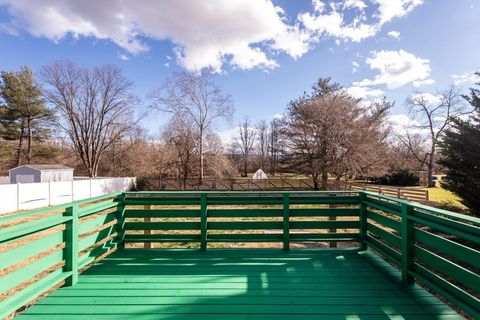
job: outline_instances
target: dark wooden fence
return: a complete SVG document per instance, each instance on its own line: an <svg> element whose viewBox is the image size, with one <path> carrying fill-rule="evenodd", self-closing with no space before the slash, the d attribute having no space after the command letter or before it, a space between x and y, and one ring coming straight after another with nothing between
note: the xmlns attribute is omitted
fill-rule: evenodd
<svg viewBox="0 0 480 320"><path fill-rule="evenodd" d="M208 178L199 183L198 179L188 179L185 186L180 180L172 179L162 179L151 177L144 178L146 183L145 188L146 191L246 191L301 191L314 190L312 179L308 178L272 178L264 180L255 180L243 178L237 178L227 179L223 178L213 179ZM372 184L337 181L329 181L328 190L349 190L368 191L410 201L425 203L429 202L429 197L428 190L419 188L386 186Z"/></svg>

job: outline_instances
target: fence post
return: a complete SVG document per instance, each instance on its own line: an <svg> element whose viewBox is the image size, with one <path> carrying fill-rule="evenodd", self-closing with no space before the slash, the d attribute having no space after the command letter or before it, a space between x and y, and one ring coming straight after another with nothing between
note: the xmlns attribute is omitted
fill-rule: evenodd
<svg viewBox="0 0 480 320"><path fill-rule="evenodd" d="M202 192L200 201L201 206L200 210L201 220L201 233L200 237L201 243L201 251L206 251L207 245L207 194Z"/></svg>
<svg viewBox="0 0 480 320"><path fill-rule="evenodd" d="M414 260L414 226L413 222L408 218L413 212L413 207L411 204L404 202L401 207L401 265L402 281L410 284L414 282L413 277L408 273L412 268Z"/></svg>
<svg viewBox="0 0 480 320"><path fill-rule="evenodd" d="M16 186L17 192L17 196L16 211L20 210L20 205L21 201L20 194L20 183L17 182Z"/></svg>
<svg viewBox="0 0 480 320"><path fill-rule="evenodd" d="M71 180L71 200L73 203L74 199L74 180Z"/></svg>
<svg viewBox="0 0 480 320"><path fill-rule="evenodd" d="M283 250L288 251L289 249L289 219L290 215L289 210L289 195L290 194L287 193L283 194Z"/></svg>
<svg viewBox="0 0 480 320"><path fill-rule="evenodd" d="M65 244L64 253L65 260L64 271L67 272L71 272L71 275L65 279L65 286L71 286L75 285L78 281L78 222L79 218L78 213L78 205L72 205L74 206L67 207L65 212L65 216L72 218L66 222L66 226L64 232L64 240Z"/></svg>
<svg viewBox="0 0 480 320"><path fill-rule="evenodd" d="M367 206L365 200L366 202L366 194L363 192L359 192L360 200L360 213L359 211L360 217L359 216L360 222L360 250L364 251L367 250L367 217Z"/></svg>
<svg viewBox="0 0 480 320"><path fill-rule="evenodd" d="M122 250L125 246L124 240L125 234L125 228L124 230L125 222L125 206L124 202L125 198L125 193L122 193L119 197L119 204L117 208L117 216L116 214L117 222L116 226L117 238L117 248Z"/></svg>
<svg viewBox="0 0 480 320"><path fill-rule="evenodd" d="M51 188L51 181L48 181L48 206L52 205L51 196L52 195Z"/></svg>

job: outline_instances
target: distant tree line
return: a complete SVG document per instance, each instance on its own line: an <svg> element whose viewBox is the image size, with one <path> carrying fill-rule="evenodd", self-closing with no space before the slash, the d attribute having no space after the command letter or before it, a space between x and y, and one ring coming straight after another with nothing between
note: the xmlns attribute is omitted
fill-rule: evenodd
<svg viewBox="0 0 480 320"><path fill-rule="evenodd" d="M218 125L231 122L234 110L233 98L222 91L212 69L173 73L142 102L134 93L133 83L124 77L120 69L111 65L85 68L68 61L60 61L42 68L36 77L29 67L0 73L0 175L15 166L30 163L60 163L75 167L77 174L92 176L149 176L178 179L186 188L188 180L195 179L200 183L206 178L232 178L238 175L247 177L262 168L270 176L289 174L310 176L316 189L326 189L329 183L357 179L365 179L385 184L413 184L420 171L426 172L428 185L434 187L433 174L445 172L444 186L462 197L464 204L478 215L479 173L479 136L480 116L479 89L472 89L469 95L462 95L459 89L452 87L432 98L418 92L407 100L412 123L401 130L391 127L389 117L394 104L385 98L369 101L354 98L339 84L328 78L321 78L313 84L312 89L291 101L281 114L272 119L252 122L248 117L238 124L236 136L228 143L218 133ZM168 116L166 123L156 134L148 134L139 124L147 112L150 117ZM471 109L476 111L468 116Z"/></svg>

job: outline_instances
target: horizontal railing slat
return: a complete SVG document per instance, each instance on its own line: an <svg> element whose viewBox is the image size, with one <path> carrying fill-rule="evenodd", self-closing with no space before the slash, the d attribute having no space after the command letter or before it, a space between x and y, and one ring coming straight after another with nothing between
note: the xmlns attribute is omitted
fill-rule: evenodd
<svg viewBox="0 0 480 320"><path fill-rule="evenodd" d="M79 223L79 234L81 235L89 232L96 228L100 227L106 224L115 220L116 218L116 212L111 212L109 213L84 222Z"/></svg>
<svg viewBox="0 0 480 320"><path fill-rule="evenodd" d="M0 234L0 242L3 242L12 240L39 232L56 226L64 224L66 222L72 219L69 217L63 217L53 216L55 217L50 217L37 221L32 221L9 227L3 230Z"/></svg>
<svg viewBox="0 0 480 320"><path fill-rule="evenodd" d="M0 310L0 319L2 319L16 311L19 307L24 305L34 300L46 292L71 275L71 272L64 272L60 269L58 269L49 274L43 278L37 281L33 284L19 291L13 295L1 301L2 307Z"/></svg>
<svg viewBox="0 0 480 320"><path fill-rule="evenodd" d="M305 241L331 241L335 240L344 241L358 241L359 237L358 233L290 233L290 241L294 241L298 242Z"/></svg>
<svg viewBox="0 0 480 320"><path fill-rule="evenodd" d="M414 246L414 250L416 258L420 261L429 265L440 272L447 275L455 280L456 280L473 290L478 290L480 287L480 275L476 274L475 273L460 266L438 255L418 246Z"/></svg>
<svg viewBox="0 0 480 320"><path fill-rule="evenodd" d="M207 216L210 218L218 218L239 217L281 217L283 214L282 209L268 209L261 208L257 209L208 209Z"/></svg>
<svg viewBox="0 0 480 320"><path fill-rule="evenodd" d="M132 234L126 234L124 240L126 242L183 242L196 242L200 241L200 234L152 234L148 235Z"/></svg>
<svg viewBox="0 0 480 320"><path fill-rule="evenodd" d="M367 237L368 245L372 247L372 248L380 253L397 265L401 265L401 254L386 245L380 241L369 235L367 235Z"/></svg>
<svg viewBox="0 0 480 320"><path fill-rule="evenodd" d="M59 231L36 240L31 241L27 243L21 244L10 250L0 253L0 270L19 263L25 260L63 243L63 233Z"/></svg>
<svg viewBox="0 0 480 320"><path fill-rule="evenodd" d="M328 217L335 216L333 217L348 216L358 216L360 211L359 208L293 208L289 210L290 213L290 217Z"/></svg>
<svg viewBox="0 0 480 320"><path fill-rule="evenodd" d="M473 266L478 265L480 260L480 251L474 249L461 244L442 237L426 231L419 229L415 229L414 234L414 238L418 241L424 244L462 261L470 264Z"/></svg>
<svg viewBox="0 0 480 320"><path fill-rule="evenodd" d="M342 228L347 229L355 229L359 228L359 221L344 221L338 220L340 221L296 221L290 222L290 229L334 229L332 228L338 229Z"/></svg>
<svg viewBox="0 0 480 320"><path fill-rule="evenodd" d="M367 218L372 220L374 221L398 232L400 231L401 223L401 222L388 217L370 210L367 210Z"/></svg>
<svg viewBox="0 0 480 320"><path fill-rule="evenodd" d="M200 217L200 210L192 209L152 209L148 210L142 209L126 209L125 212L125 218L181 218Z"/></svg>
<svg viewBox="0 0 480 320"><path fill-rule="evenodd" d="M125 222L125 230L200 230L200 222Z"/></svg>
<svg viewBox="0 0 480 320"><path fill-rule="evenodd" d="M401 239L400 237L389 232L373 224L369 223L367 223L367 230L372 233L374 234L383 240L388 242L389 244L394 246L398 248L399 247L401 246Z"/></svg>
<svg viewBox="0 0 480 320"><path fill-rule="evenodd" d="M208 234L208 240L212 242L280 242L284 240L282 234Z"/></svg>
<svg viewBox="0 0 480 320"><path fill-rule="evenodd" d="M258 230L283 229L283 222L272 222L268 221L256 222L248 221L250 222L245 222L208 222L208 229L211 230Z"/></svg>
<svg viewBox="0 0 480 320"><path fill-rule="evenodd" d="M117 199L111 199L106 201L83 207L79 208L79 216L80 218L100 212L104 210L107 210L115 207L119 205Z"/></svg>
<svg viewBox="0 0 480 320"><path fill-rule="evenodd" d="M398 215L400 214L400 207L391 206L390 204L386 202L382 202L374 199L368 198L365 202L366 205L375 209L386 212L391 214Z"/></svg>
<svg viewBox="0 0 480 320"><path fill-rule="evenodd" d="M418 217L414 216L409 216L408 219L425 226L428 226L439 231L444 232L451 235L454 235L460 238L471 241L477 244L480 244L480 236L478 232L472 233L466 232L462 230L459 230L454 227L451 227L445 224L435 222Z"/></svg>
<svg viewBox="0 0 480 320"><path fill-rule="evenodd" d="M62 250L58 250L54 252L33 262L28 264L25 266L0 277L0 287L3 293L13 288L30 279L38 274L63 261L63 254Z"/></svg>
<svg viewBox="0 0 480 320"><path fill-rule="evenodd" d="M78 243L78 250L79 252L83 251L89 247L92 246L98 242L99 242L113 234L115 231L115 226L112 225L101 230L88 236L81 239Z"/></svg>

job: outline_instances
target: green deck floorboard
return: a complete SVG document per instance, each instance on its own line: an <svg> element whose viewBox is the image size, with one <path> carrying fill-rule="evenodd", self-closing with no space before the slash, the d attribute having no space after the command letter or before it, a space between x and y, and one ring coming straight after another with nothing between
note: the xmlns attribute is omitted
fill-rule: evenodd
<svg viewBox="0 0 480 320"><path fill-rule="evenodd" d="M401 283L398 271L370 251L359 253L349 250L317 251L296 250L286 253L279 250L209 249L206 253L195 250L156 250L126 249L114 253L82 274L75 286L61 288L21 313L16 318L30 320L81 319L137 319L141 320L160 319L228 319L251 320L297 319L304 320L323 319L342 320L375 319L439 319L450 320L463 318L437 298L418 286L408 286Z"/></svg>

